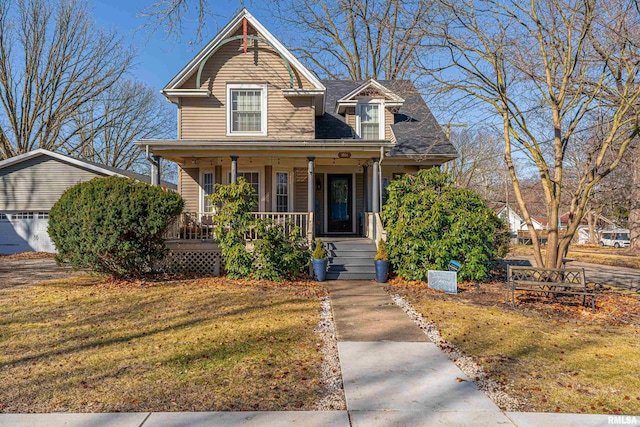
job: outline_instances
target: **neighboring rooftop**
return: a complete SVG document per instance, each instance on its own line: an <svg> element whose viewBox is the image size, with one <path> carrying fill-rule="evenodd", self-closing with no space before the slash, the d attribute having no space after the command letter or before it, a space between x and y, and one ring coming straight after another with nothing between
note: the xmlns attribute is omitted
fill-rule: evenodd
<svg viewBox="0 0 640 427"><path fill-rule="evenodd" d="M44 149L37 149L26 153L0 161L0 169L38 156L47 156L89 170L111 176L115 175L132 178L141 182L150 183L151 181L150 177L133 171L113 167L85 160L75 158L55 152ZM161 185L172 190L177 190L177 184L162 180Z"/></svg>

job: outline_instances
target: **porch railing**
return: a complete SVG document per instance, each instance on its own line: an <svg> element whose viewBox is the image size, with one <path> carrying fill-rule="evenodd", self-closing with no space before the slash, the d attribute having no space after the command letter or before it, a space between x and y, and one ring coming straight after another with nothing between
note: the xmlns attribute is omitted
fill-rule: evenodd
<svg viewBox="0 0 640 427"><path fill-rule="evenodd" d="M210 240L214 239L214 225L213 218L214 214L210 212L183 212L170 226L165 235L165 239L194 240ZM308 238L309 229L310 231L309 213L293 212L256 212L252 214L257 218L272 220L274 224L278 224L284 227L286 233L290 233L297 226L301 237ZM248 239L256 239L255 233L251 230L246 237Z"/></svg>

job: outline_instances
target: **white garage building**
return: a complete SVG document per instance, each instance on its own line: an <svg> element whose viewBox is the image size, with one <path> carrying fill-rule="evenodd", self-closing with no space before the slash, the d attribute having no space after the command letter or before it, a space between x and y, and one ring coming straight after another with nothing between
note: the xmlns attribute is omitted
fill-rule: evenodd
<svg viewBox="0 0 640 427"><path fill-rule="evenodd" d="M80 160L42 149L38 149L0 162L0 254L9 254L32 251L55 252L55 248L48 235L48 212L65 190L71 186L98 177L115 176L130 177L143 182L149 182L149 177L132 172Z"/></svg>

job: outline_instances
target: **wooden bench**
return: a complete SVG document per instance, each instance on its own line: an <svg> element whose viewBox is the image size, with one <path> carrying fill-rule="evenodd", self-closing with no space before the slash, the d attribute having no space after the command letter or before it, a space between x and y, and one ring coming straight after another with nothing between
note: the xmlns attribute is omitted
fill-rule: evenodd
<svg viewBox="0 0 640 427"><path fill-rule="evenodd" d="M586 284L584 269L580 268L551 269L549 268L538 268L526 266L514 266L508 265L507 270L508 286L511 293L512 304L515 305L515 290L539 293L554 297L558 294L578 295L583 297L583 305L586 305L586 298L590 296L591 306L595 313L595 307L596 291L595 287L590 287Z"/></svg>

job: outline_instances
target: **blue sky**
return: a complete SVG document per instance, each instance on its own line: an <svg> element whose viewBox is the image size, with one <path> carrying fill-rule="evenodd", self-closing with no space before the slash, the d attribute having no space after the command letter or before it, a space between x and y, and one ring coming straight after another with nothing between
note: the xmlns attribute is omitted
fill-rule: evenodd
<svg viewBox="0 0 640 427"><path fill-rule="evenodd" d="M162 31L152 33L142 27L148 22L146 18L139 16L140 12L154 2L154 0L93 0L93 15L96 22L100 27L117 31L127 42L134 46L138 53L135 69L132 70L132 75L137 79L145 82L153 88L159 90L179 71L231 18L240 8L240 0L214 0L210 2L212 11L215 16L208 19L203 40L195 44L188 44L194 33L195 25L187 21L184 26L184 35L179 41L174 38L168 39ZM268 13L265 9L265 3L254 1L244 3L252 14L273 32L273 26Z"/></svg>

